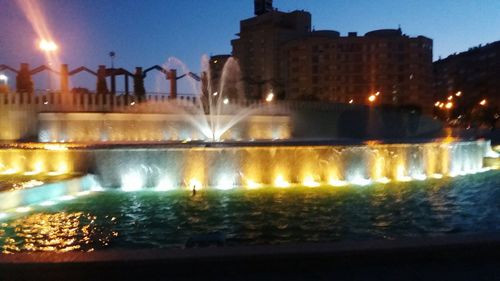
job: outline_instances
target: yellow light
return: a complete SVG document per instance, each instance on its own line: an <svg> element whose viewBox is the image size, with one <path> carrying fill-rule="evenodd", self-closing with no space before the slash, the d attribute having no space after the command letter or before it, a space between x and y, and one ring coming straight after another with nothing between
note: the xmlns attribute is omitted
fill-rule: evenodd
<svg viewBox="0 0 500 281"><path fill-rule="evenodd" d="M329 185L337 187L344 186L346 186L348 182L340 180L334 178L330 178L328 182Z"/></svg>
<svg viewBox="0 0 500 281"><path fill-rule="evenodd" d="M458 97L460 97L462 94L461 90L460 92L459 90L455 95Z"/></svg>
<svg viewBox="0 0 500 281"><path fill-rule="evenodd" d="M269 102L273 101L274 97L274 94L273 93L269 93L266 98L265 100L267 101L265 102Z"/></svg>
<svg viewBox="0 0 500 281"><path fill-rule="evenodd" d="M351 98L348 103L351 104L355 103L354 102L353 98L352 100Z"/></svg>
<svg viewBox="0 0 500 281"><path fill-rule="evenodd" d="M320 186L320 183L316 182L312 176L310 175L309 175L305 177L302 183L303 183L304 186L311 187L316 187Z"/></svg>
<svg viewBox="0 0 500 281"><path fill-rule="evenodd" d="M202 185L200 181L196 179L191 179L189 182L189 188L191 189L200 190L202 189Z"/></svg>
<svg viewBox="0 0 500 281"><path fill-rule="evenodd" d="M252 189L257 189L263 186L262 185L262 184L256 182L251 180L247 180L246 183L247 188Z"/></svg>
<svg viewBox="0 0 500 281"><path fill-rule="evenodd" d="M442 179L443 177L443 175L438 173L435 173L430 176L433 178L438 179Z"/></svg>
<svg viewBox="0 0 500 281"><path fill-rule="evenodd" d="M378 90L375 94L375 96L379 96L380 94L380 92Z"/></svg>
<svg viewBox="0 0 500 281"><path fill-rule="evenodd" d="M42 147L47 150L58 151L63 151L68 150L67 146L60 144L46 144Z"/></svg>
<svg viewBox="0 0 500 281"><path fill-rule="evenodd" d="M454 98L453 97L451 94L447 99L450 101Z"/></svg>
<svg viewBox="0 0 500 281"><path fill-rule="evenodd" d="M444 104L442 103L440 103L439 106L439 108L443 108Z"/></svg>
<svg viewBox="0 0 500 281"><path fill-rule="evenodd" d="M435 107L439 107L440 103L441 104L438 100L434 105Z"/></svg>
<svg viewBox="0 0 500 281"><path fill-rule="evenodd" d="M451 109L453 107L453 103L451 102L447 102L445 106L447 109Z"/></svg>
<svg viewBox="0 0 500 281"><path fill-rule="evenodd" d="M383 184L386 184L390 182L390 179L386 177L383 177L376 180L376 181Z"/></svg>
<svg viewBox="0 0 500 281"><path fill-rule="evenodd" d="M397 166L396 175L396 179L397 181L406 182L410 181L413 179L410 177L405 175L405 166L402 164L401 164Z"/></svg>
<svg viewBox="0 0 500 281"><path fill-rule="evenodd" d="M368 99L370 102L374 102L376 100L376 96L374 95L370 95Z"/></svg>
<svg viewBox="0 0 500 281"><path fill-rule="evenodd" d="M290 186L290 183L284 180L284 179L282 175L278 175L274 182L275 187L286 188Z"/></svg>
<svg viewBox="0 0 500 281"><path fill-rule="evenodd" d="M39 41L39 48L44 51L47 52L52 52L57 50L58 48L57 44L55 42L43 39Z"/></svg>
<svg viewBox="0 0 500 281"><path fill-rule="evenodd" d="M487 104L487 100L485 99L482 100L478 103L482 106L485 106Z"/></svg>

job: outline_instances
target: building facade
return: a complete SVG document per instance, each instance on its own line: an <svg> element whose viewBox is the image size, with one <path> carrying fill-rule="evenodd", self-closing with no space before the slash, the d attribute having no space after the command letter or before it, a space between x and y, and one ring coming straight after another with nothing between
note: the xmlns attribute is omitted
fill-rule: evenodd
<svg viewBox="0 0 500 281"><path fill-rule="evenodd" d="M423 36L411 37L402 33L400 29L375 30L359 37L356 32L349 32L347 36L341 36L339 32L330 30L318 31L311 31L311 16L308 12L296 11L286 13L271 9L263 11L257 9L257 2L263 2L256 0L256 16L240 22L239 38L232 41L233 55L240 63L245 91L247 98L262 99L270 92L274 92L279 97L289 99L303 99L358 103L370 103L368 99L370 95L376 95L374 102L388 104L404 104L427 105L433 103L432 86L432 40Z"/></svg>
<svg viewBox="0 0 500 281"><path fill-rule="evenodd" d="M455 95L454 100L456 104L466 108L470 108L485 99L488 105L496 108L500 107L500 40L486 45L472 48L465 52L448 56L447 58L439 60L433 63L434 75L434 85L436 100L447 100L448 96ZM456 98L456 92L461 92L460 96Z"/></svg>
<svg viewBox="0 0 500 281"><path fill-rule="evenodd" d="M310 13L302 11L296 11L289 13L282 12L272 9L272 1L266 1L269 6L263 10L259 10L259 4L263 1L255 0L255 13L257 16L241 21L240 26L239 38L231 41L233 49L232 54L239 61L246 96L251 99L261 99L270 92L274 92L278 94L284 93L284 82L281 71L280 62L282 58L282 44L293 38L300 36L305 36L311 29L311 17Z"/></svg>
<svg viewBox="0 0 500 281"><path fill-rule="evenodd" d="M286 94L288 99L314 99L340 102L369 103L368 97L376 94L375 102L386 104L421 104L424 100L432 103L432 40L422 36L412 38L403 34L400 29L393 30L388 29L369 32L362 36L358 36L356 32L351 32L346 36L341 36L337 31L313 31L306 36L286 42L282 47L283 52L286 56L282 61L285 76Z"/></svg>

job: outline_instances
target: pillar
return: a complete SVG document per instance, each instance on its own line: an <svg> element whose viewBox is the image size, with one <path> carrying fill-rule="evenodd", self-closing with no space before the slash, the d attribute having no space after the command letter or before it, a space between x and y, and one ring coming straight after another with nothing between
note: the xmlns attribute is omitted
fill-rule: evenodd
<svg viewBox="0 0 500 281"><path fill-rule="evenodd" d="M68 66L67 64L63 64L61 65L60 78L60 89L63 94L68 92L69 90L69 77Z"/></svg>
<svg viewBox="0 0 500 281"><path fill-rule="evenodd" d="M170 95L169 95L171 99L176 99L177 97L177 71L174 69L172 69L167 72L167 79L169 80L170 84Z"/></svg>

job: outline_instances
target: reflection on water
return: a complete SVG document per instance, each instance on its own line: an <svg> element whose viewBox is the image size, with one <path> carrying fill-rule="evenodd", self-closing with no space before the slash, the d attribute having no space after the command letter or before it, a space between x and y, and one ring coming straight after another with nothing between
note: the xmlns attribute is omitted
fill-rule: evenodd
<svg viewBox="0 0 500 281"><path fill-rule="evenodd" d="M226 191L202 189L193 197L190 192L183 190L161 192L155 191L128 192L112 191L98 193L48 207L34 207L35 212L22 214L0 225L0 245L4 253L35 251L89 251L107 248L115 249L181 247L190 236L202 233L220 231L226 235L228 245L241 245L348 240L393 239L442 235L450 233L500 232L500 171L490 171L482 174L436 180L369 185L361 187L348 186L340 187L323 186L315 187L266 188L253 190L237 189Z"/></svg>
<svg viewBox="0 0 500 281"><path fill-rule="evenodd" d="M41 213L35 213L15 220L9 223L2 224L3 229L0 233L0 237L4 240L2 252L7 253L30 251L64 252L77 250L88 251L93 251L95 246L102 247L107 246L111 238L118 235L117 231L107 230L103 230L98 224L97 217L81 212L75 212L69 213L63 212L51 213L53 214ZM113 222L116 218L110 218L109 221Z"/></svg>

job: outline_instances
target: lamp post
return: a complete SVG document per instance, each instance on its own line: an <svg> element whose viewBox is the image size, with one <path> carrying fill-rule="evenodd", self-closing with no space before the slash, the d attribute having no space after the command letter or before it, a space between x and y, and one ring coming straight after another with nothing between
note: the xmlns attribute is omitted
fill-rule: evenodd
<svg viewBox="0 0 500 281"><path fill-rule="evenodd" d="M46 56L47 62L50 68L51 64L50 55L51 53L55 53L59 48L57 44L53 41L51 40L41 39L38 46L40 50L44 52ZM48 86L50 90L51 88L51 78L50 73L49 71L48 78Z"/></svg>

